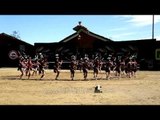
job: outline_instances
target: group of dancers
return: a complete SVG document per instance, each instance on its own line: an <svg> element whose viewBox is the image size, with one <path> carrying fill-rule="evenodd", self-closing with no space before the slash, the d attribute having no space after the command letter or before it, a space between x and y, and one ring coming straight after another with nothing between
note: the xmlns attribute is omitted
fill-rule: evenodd
<svg viewBox="0 0 160 120"><path fill-rule="evenodd" d="M84 80L86 80L88 75L88 70L93 70L93 77L96 81L97 80L99 72L101 72L103 70L105 71L106 77L107 80L111 79L111 73L113 73L119 78L121 78L122 74L129 78L134 77L136 77L136 73L138 69L138 64L135 58L134 57L130 58L126 58L116 59L116 57L112 57L108 58L105 60L101 59L97 56L93 59L89 59L86 55L85 57L80 59L81 60L76 60L76 56L75 58L74 54L71 58L70 68L71 78L73 80L74 80L75 72L77 69L81 71L83 71Z"/></svg>
<svg viewBox="0 0 160 120"><path fill-rule="evenodd" d="M105 72L107 81L108 80L112 78L111 73L112 73L119 78L123 75L129 78L134 77L136 77L136 72L138 68L138 64L135 58L133 57L122 57L118 59L117 57L113 56L108 57L106 60L97 56L96 55L94 59L89 59L89 58L86 54L83 58L77 59L75 55L72 55L70 59L69 65L70 75L71 80L74 80L75 78L76 69L83 73L84 80L88 79L88 72L89 70L93 70L93 77L96 81L98 79L98 75L103 69ZM36 57L38 58L31 59L31 57L23 58L25 57L20 57L19 62L18 71L19 69L21 73L20 78L21 80L24 75L28 76L28 79L30 79L30 76L36 75L37 73L41 75L40 78L41 80L45 75L45 69L46 67L48 62L47 61L41 54L41 57ZM60 72L63 64L63 60L60 59L58 54L56 54L55 57L53 71L56 75L55 80L58 80L59 78Z"/></svg>
<svg viewBox="0 0 160 120"><path fill-rule="evenodd" d="M41 74L40 80L41 79L44 77L45 73L45 68L47 65L47 61L44 56L40 53L38 57L37 55L33 60L30 56L22 57L24 56L19 56L18 70L21 72L20 78L21 80L24 75L28 76L28 80L32 74L32 76L34 75Z"/></svg>

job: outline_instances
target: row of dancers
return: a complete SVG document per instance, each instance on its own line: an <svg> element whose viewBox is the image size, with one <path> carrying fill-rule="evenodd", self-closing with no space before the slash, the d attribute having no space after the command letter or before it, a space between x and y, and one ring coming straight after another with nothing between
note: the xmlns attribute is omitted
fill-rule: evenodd
<svg viewBox="0 0 160 120"><path fill-rule="evenodd" d="M111 73L114 72L117 77L120 78L121 78L122 74L126 75L127 78L136 77L136 72L138 69L138 64L135 58L126 58L116 59L115 57L111 57L105 60L104 59L100 59L97 55L94 59L89 59L88 55L83 58L79 58L81 59L77 61L76 56L72 55L70 61L69 65L70 75L71 80L74 80L75 78L75 74L76 70L81 70L79 71L84 73L83 74L84 80L86 80L88 76L88 72L89 70L93 70L93 77L96 81L97 80L99 72L103 70L102 69L105 71L106 77L107 80L111 79ZM24 75L28 76L28 79L30 79L30 77L38 73L38 74L42 75L40 77L41 80L45 75L45 69L48 63L46 59L44 57L35 59L34 60L30 57L26 58L21 57L19 61L19 64L18 69L21 73L20 78L21 80ZM60 60L59 56L55 56L55 58L53 72L57 74L56 75L55 80L58 80L59 78L60 73L62 65L63 65L63 60Z"/></svg>

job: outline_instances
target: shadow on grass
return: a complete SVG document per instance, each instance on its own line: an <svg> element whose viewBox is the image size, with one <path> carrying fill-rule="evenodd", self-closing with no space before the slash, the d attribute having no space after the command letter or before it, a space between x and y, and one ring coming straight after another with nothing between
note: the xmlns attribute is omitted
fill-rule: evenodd
<svg viewBox="0 0 160 120"><path fill-rule="evenodd" d="M32 75L28 80L27 76L23 76L21 80L19 77L20 76L14 75L9 75L5 76L1 76L1 78L0 76L1 80L18 80L33 81L72 81L70 82L75 81L73 82L78 81L76 82L80 81L84 81L84 82L87 81L97 81L102 80L107 81L114 80L123 80L124 79L125 81L126 77L123 77L120 79L117 77L110 77L112 78L108 80L105 78L97 78L97 80L93 78L88 78L85 80L82 78L80 79L76 78L73 80L72 80L68 78L63 79L59 78L60 79L56 80L53 78L45 78L45 77L41 79L39 78L41 77L37 78L32 78ZM129 78L127 79L133 80L135 79L131 79Z"/></svg>
<svg viewBox="0 0 160 120"><path fill-rule="evenodd" d="M3 80L20 80L19 77L20 76L12 75L13 76L9 75L11 76L8 75L6 76L1 76L0 78Z"/></svg>
<svg viewBox="0 0 160 120"><path fill-rule="evenodd" d="M73 82L78 81L96 81L95 79L91 78L85 79L87 80L81 79L74 78L76 79L73 80L69 79L65 78L67 79L62 79L60 78L56 80L53 78L54 79L46 78L45 77L41 79L39 78L32 78L32 77L28 79L26 76L22 77L22 79L18 78L20 77L16 75L8 75L6 76L2 76L0 77L2 81L3 80L21 80L34 81L72 81L70 82L75 81ZM99 78L97 80L105 80L107 79Z"/></svg>

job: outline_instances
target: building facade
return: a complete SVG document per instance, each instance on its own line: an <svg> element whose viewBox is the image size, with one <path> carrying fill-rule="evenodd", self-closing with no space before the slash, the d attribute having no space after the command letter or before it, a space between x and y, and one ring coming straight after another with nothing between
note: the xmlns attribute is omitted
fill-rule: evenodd
<svg viewBox="0 0 160 120"><path fill-rule="evenodd" d="M68 60L69 60L71 55L76 55L78 59L85 56L86 53L90 58L91 58L98 54L99 55L105 59L109 56L107 55L113 54L116 56L125 56L123 55L135 56L140 64L141 65L141 69L147 70L148 69L157 69L159 68L158 63L159 65L160 56L160 49L158 49L160 45L159 41L156 41L156 39L142 39L138 40L122 41L116 41L109 39L97 34L90 31L79 22L79 24L72 29L76 32L65 38L59 42L53 43L35 43L35 49L39 52L43 52L49 55L49 61L53 60L55 54L59 54L62 59L67 61ZM159 61L156 57L156 49L158 54L159 52Z"/></svg>
<svg viewBox="0 0 160 120"><path fill-rule="evenodd" d="M0 34L0 55L2 56L0 60L0 67L13 67L17 66L17 54L20 53L24 53L28 55L33 56L37 54L38 53L43 53L47 58L49 63L52 63L51 67L52 65L53 67L53 62L56 54L59 54L59 57L65 62L63 63L70 61L72 55L76 55L77 59L83 58L85 55L89 55L87 56L92 59L93 58L97 55L103 59L104 60L106 60L109 55L113 55L117 57L128 56L135 56L140 65L140 69L145 70L159 70L160 68L160 42L155 39L143 39L137 40L123 41L115 41L97 34L89 30L79 22L79 24L73 28L75 32L62 40L58 42L48 43L35 43L34 46L12 36L8 35L4 33Z"/></svg>
<svg viewBox="0 0 160 120"><path fill-rule="evenodd" d="M31 57L34 53L34 46L23 41L19 39L4 33L1 33L0 36L0 56L1 54L0 61L0 67L17 67L18 65L18 57L20 54L24 54L24 53L28 55L31 55Z"/></svg>

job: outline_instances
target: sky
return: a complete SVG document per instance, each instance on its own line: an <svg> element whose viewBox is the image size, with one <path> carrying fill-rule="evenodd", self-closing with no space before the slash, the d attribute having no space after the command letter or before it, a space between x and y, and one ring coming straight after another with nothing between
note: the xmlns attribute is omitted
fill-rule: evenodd
<svg viewBox="0 0 160 120"><path fill-rule="evenodd" d="M11 35L12 35L14 31L17 31L17 35L19 35L20 39L24 41L33 45L35 44L33 43L45 43L58 42L62 40L66 37L74 33L76 32L72 29L76 26L77 26L79 21L81 21L83 26L84 26L90 31L97 34L110 39L114 41L127 41L134 40L147 39L151 39L152 37L152 30L153 16L151 15L0 15L0 33L5 33ZM160 40L160 15L154 15L154 38L158 40Z"/></svg>

